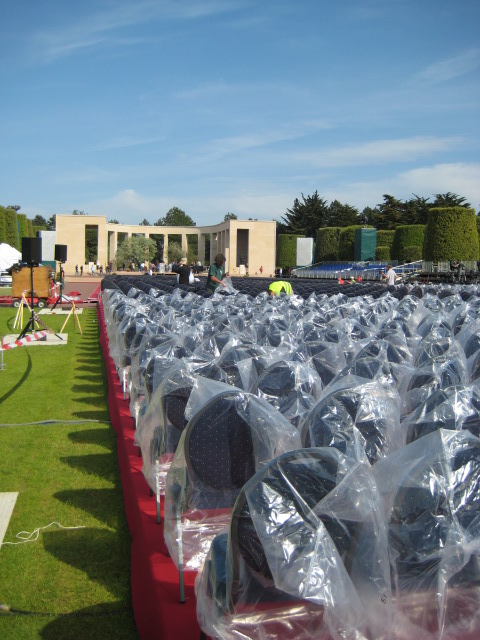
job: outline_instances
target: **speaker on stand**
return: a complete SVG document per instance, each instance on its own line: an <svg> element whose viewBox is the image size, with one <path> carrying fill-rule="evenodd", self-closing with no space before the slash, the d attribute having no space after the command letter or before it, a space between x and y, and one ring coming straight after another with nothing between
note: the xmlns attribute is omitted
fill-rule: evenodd
<svg viewBox="0 0 480 640"><path fill-rule="evenodd" d="M67 259L67 245L55 244L54 252L54 256L55 260L61 262L60 275L60 294L51 310L55 309L58 303L62 304L62 297L64 282L64 274L63 265Z"/></svg>
<svg viewBox="0 0 480 640"><path fill-rule="evenodd" d="M28 265L30 269L30 279L31 289L30 294L31 316L27 324L19 336L19 339L23 338L29 330L35 332L34 297L33 271L34 265L39 265L42 261L42 239L39 237L22 237L22 261Z"/></svg>

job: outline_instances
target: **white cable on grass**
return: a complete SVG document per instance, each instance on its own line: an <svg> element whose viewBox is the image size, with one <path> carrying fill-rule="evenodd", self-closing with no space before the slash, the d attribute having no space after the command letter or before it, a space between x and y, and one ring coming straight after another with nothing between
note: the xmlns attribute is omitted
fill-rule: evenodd
<svg viewBox="0 0 480 640"><path fill-rule="evenodd" d="M0 423L0 427L6 427L29 426L39 425L60 424L79 424L90 423L111 424L110 420L85 419L79 420L65 420L49 419L51 420L38 421L34 422L18 423Z"/></svg>
<svg viewBox="0 0 480 640"><path fill-rule="evenodd" d="M15 537L21 541L19 542L4 542L0 544L0 546L11 545L17 545L36 541L39 537L40 531L48 528L55 525L62 529L66 530L79 529L83 529L87 527L83 525L77 526L64 526L57 522L52 522L45 526L36 528L32 532L22 531L18 532Z"/></svg>

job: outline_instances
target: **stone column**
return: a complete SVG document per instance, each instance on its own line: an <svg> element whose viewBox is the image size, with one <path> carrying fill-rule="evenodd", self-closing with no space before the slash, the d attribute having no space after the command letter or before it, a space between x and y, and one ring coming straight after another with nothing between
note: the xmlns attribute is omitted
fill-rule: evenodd
<svg viewBox="0 0 480 640"><path fill-rule="evenodd" d="M168 234L166 233L164 233L164 238L163 259L164 263L168 263Z"/></svg>

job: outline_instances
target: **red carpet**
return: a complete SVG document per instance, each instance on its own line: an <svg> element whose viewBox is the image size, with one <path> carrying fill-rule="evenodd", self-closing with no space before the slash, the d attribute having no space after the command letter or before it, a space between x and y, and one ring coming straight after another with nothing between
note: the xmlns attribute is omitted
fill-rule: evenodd
<svg viewBox="0 0 480 640"><path fill-rule="evenodd" d="M101 301L98 311L100 341L106 366L108 385L108 398L111 421L117 435L117 449L127 518L132 540L131 563L131 582L134 613L139 634L142 640L187 640L200 638L200 630L196 618L196 604L193 586L195 574L185 573L185 585L186 601L184 605L179 603L178 571L167 553L163 535L163 524L156 524L155 497L150 495L150 490L142 473L142 459L139 455L139 449L134 444L134 427L127 400L123 399L122 389L112 360L109 355L108 342ZM162 498L162 522L163 518L163 502Z"/></svg>

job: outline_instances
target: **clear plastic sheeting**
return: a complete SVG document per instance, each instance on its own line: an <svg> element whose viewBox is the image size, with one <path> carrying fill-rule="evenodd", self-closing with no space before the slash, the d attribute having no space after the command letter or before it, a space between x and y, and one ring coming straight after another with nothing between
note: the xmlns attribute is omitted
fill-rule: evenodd
<svg viewBox="0 0 480 640"><path fill-rule="evenodd" d="M185 409L196 377L191 368L184 361L179 361L172 365L168 375L156 389L144 413L139 417L135 434L135 443L141 447L143 462L143 473L149 485L154 492L161 495L165 493L165 478L177 447L182 433L186 426Z"/></svg>
<svg viewBox="0 0 480 640"><path fill-rule="evenodd" d="M302 428L302 442L304 446L333 447L352 458L372 464L389 453L404 445L405 439L400 424L400 398L395 387L379 380L372 382L353 376L348 376L326 388L321 399L307 416Z"/></svg>
<svg viewBox="0 0 480 640"><path fill-rule="evenodd" d="M300 447L300 438L296 429L274 408L265 401L249 393L234 388L211 397L195 414L183 432L166 479L164 536L169 552L177 566L182 560L187 570L198 570L201 566L213 537L227 527L234 502L242 486L259 468L277 455Z"/></svg>
<svg viewBox="0 0 480 640"><path fill-rule="evenodd" d="M229 532L214 539L202 571L196 580L197 614L201 627L209 637L227 640L246 638L294 640L374 639L390 637L391 592L386 530L380 496L369 468L333 449L300 449L281 456L259 471L244 485L234 506Z"/></svg>
<svg viewBox="0 0 480 640"><path fill-rule="evenodd" d="M460 430L467 430L476 436L480 438L480 389L472 385L463 386L459 385L437 390L430 396L413 412L402 422L402 429L407 433L407 444L439 429Z"/></svg>
<svg viewBox="0 0 480 640"><path fill-rule="evenodd" d="M424 640L475 640L480 634L480 440L468 431L453 431L441 429L419 439L378 462L373 470L384 504L387 520L394 606L393 630L395 639L406 640L417 638Z"/></svg>
<svg viewBox="0 0 480 640"><path fill-rule="evenodd" d="M165 528L174 560L185 554L187 568L198 570L214 535L230 524L230 535L216 536L202 579L203 619L212 637L262 640L284 638L427 640L477 640L480 603L478 596L478 447L475 439L480 431L480 287L423 285L387 287L377 284L340 285L336 283L293 281L294 295L269 298L266 279L232 278L233 291L208 294L200 281L185 289L167 276L107 277L102 283L104 311L111 355L123 380L127 370L130 407L137 426L147 480L158 496L169 465ZM295 531L294 523L310 525L319 514L293 489L302 478L287 474L267 482L253 504L244 495L250 526L238 529L235 502L243 487L280 451L304 446L327 446L331 456L350 458L353 466L330 491L319 503L325 506L318 529L318 560L331 560L329 566L308 565L308 570L299 562L311 533L281 541L281 529ZM357 469L379 476L389 528L392 580L379 579L394 587L393 624L372 626L373 617L381 620L390 603L388 588L378 609L376 595L365 606L368 589L358 587L356 568L370 565L377 549L375 535L370 536L371 547L349 564L341 552L342 544L364 542L361 536L353 538L349 513L362 506L356 487ZM298 513L293 519L286 515L283 499ZM309 370L306 378L291 373ZM288 476L291 488L281 489Z"/></svg>
<svg viewBox="0 0 480 640"><path fill-rule="evenodd" d="M320 397L322 389L322 382L316 371L304 363L289 361L274 363L258 376L257 381L251 389L253 393L266 400L273 406L278 409L283 416L297 428L301 426L305 417L311 410Z"/></svg>

